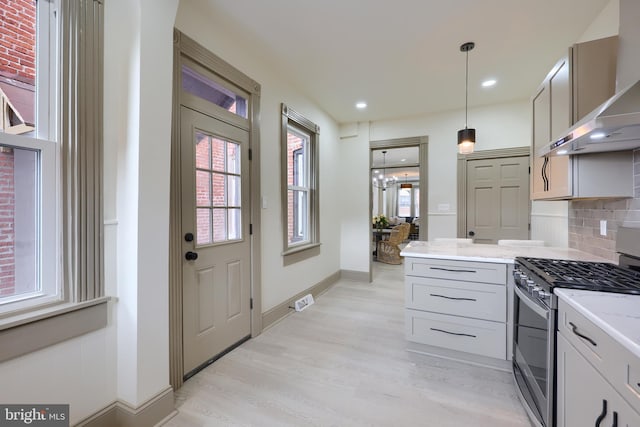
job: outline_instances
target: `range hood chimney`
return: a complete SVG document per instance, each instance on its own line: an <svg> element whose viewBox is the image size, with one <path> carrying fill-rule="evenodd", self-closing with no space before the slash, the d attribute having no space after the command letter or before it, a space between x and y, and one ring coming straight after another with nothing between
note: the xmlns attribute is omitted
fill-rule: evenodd
<svg viewBox="0 0 640 427"><path fill-rule="evenodd" d="M640 148L640 26L636 23L640 22L640 0L619 0L620 9L618 46L618 59L616 73L616 94L587 115L564 133L563 137L541 148L536 154L540 156L551 155L581 154L598 152L630 150Z"/></svg>

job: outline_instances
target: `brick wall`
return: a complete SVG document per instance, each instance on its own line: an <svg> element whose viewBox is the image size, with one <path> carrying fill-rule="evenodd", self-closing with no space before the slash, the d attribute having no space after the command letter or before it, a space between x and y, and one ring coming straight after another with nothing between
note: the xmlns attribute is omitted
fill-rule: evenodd
<svg viewBox="0 0 640 427"><path fill-rule="evenodd" d="M618 257L615 251L615 243L619 226L624 226L640 228L640 150L635 150L634 155L634 199L572 201L569 205L569 246L617 262ZM600 220L607 220L607 236L600 236Z"/></svg>
<svg viewBox="0 0 640 427"><path fill-rule="evenodd" d="M36 0L0 0L0 71L30 83L35 83L35 62L36 24Z"/></svg>
<svg viewBox="0 0 640 427"><path fill-rule="evenodd" d="M14 167L14 155L11 149L3 148L0 152L0 296L11 295L14 293L15 285L15 258L14 254L15 246L14 220L15 208Z"/></svg>

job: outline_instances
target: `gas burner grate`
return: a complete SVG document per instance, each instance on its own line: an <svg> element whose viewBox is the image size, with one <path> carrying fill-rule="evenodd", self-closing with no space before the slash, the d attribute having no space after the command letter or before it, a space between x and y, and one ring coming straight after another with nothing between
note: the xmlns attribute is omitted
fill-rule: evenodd
<svg viewBox="0 0 640 427"><path fill-rule="evenodd" d="M517 257L517 261L522 265L541 277L551 287L562 287L600 291L624 293L640 294L640 273L630 269L623 268L613 264L596 262L574 261L552 259Z"/></svg>

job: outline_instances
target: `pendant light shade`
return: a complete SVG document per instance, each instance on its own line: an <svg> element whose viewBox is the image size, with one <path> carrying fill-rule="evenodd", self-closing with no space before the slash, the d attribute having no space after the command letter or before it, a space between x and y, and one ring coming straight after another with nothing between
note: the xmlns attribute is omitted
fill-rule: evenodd
<svg viewBox="0 0 640 427"><path fill-rule="evenodd" d="M458 131L458 150L460 154L468 154L473 153L476 139L475 129L471 128L471 129L467 127L468 111L468 52L475 47L475 42L468 42L460 45L460 51L461 51L466 53L466 66L465 89L465 128Z"/></svg>
<svg viewBox="0 0 640 427"><path fill-rule="evenodd" d="M411 189L413 187L412 184L407 181L407 175L409 175L405 173L405 182L400 185L400 188L403 189Z"/></svg>

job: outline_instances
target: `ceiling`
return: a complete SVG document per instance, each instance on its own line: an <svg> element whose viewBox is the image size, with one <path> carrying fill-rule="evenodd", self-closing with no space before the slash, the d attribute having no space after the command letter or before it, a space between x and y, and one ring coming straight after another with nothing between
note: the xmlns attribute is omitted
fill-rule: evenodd
<svg viewBox="0 0 640 427"><path fill-rule="evenodd" d="M469 107L529 98L551 67L584 32L607 4L609 0L363 0L280 0L260 1L238 0L200 0L221 20L244 33L266 61L340 123L378 120L414 116L432 112L465 108L465 54L460 51L460 44L469 41L476 42L476 47L469 54ZM499 82L491 89L481 88L480 82L492 77ZM356 110L356 101L367 101L368 109Z"/></svg>

